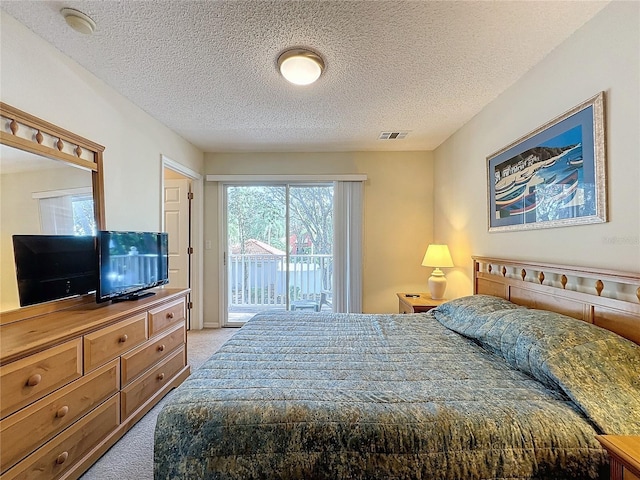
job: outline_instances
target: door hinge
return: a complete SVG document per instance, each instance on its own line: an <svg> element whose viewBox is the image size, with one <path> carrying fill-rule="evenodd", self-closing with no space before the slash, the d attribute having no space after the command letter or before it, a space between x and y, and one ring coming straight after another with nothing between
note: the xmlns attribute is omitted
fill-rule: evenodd
<svg viewBox="0 0 640 480"><path fill-rule="evenodd" d="M225 251L223 254L223 265L226 266L227 253Z"/></svg>
<svg viewBox="0 0 640 480"><path fill-rule="evenodd" d="M193 255L194 251L193 247L188 247L187 250L187 254L191 255L192 253Z"/></svg>
<svg viewBox="0 0 640 480"><path fill-rule="evenodd" d="M189 310L193 308L193 304L192 302L188 302L186 306L187 309Z"/></svg>
<svg viewBox="0 0 640 480"><path fill-rule="evenodd" d="M189 200L193 200L194 196L193 192L188 192L187 195L187 199Z"/></svg>

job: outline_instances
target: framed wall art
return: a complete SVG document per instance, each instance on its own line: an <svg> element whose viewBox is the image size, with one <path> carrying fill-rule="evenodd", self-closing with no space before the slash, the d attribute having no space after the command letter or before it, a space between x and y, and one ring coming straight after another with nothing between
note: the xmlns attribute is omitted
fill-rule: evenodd
<svg viewBox="0 0 640 480"><path fill-rule="evenodd" d="M605 222L607 218L606 205L605 141L604 122L604 91L491 155L487 159L488 180L489 232L544 228Z"/></svg>

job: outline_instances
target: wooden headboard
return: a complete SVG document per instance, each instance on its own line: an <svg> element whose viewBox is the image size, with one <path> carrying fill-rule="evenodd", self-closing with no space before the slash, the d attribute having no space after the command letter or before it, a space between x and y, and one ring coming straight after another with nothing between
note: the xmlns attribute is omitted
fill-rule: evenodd
<svg viewBox="0 0 640 480"><path fill-rule="evenodd" d="M486 294L501 297L519 305L558 312L602 327L640 344L640 274L625 272L542 263L473 256L474 266L473 272L474 294Z"/></svg>

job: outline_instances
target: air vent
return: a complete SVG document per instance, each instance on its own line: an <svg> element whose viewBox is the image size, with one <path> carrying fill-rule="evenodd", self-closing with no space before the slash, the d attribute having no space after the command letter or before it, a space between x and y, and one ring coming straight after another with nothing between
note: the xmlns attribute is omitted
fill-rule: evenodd
<svg viewBox="0 0 640 480"><path fill-rule="evenodd" d="M381 132L378 138L380 140L401 140L405 138L407 136L409 132L407 131L397 131L395 132Z"/></svg>

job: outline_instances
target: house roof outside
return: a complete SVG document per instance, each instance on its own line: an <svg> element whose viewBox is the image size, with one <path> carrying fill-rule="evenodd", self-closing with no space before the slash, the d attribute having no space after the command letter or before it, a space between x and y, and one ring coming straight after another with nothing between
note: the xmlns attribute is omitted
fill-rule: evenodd
<svg viewBox="0 0 640 480"><path fill-rule="evenodd" d="M251 255L270 255L285 256L287 253L279 249L261 241L254 239L250 239L244 242L245 250L244 254ZM231 253L235 255L241 254L241 249L239 244L238 244L231 247Z"/></svg>

